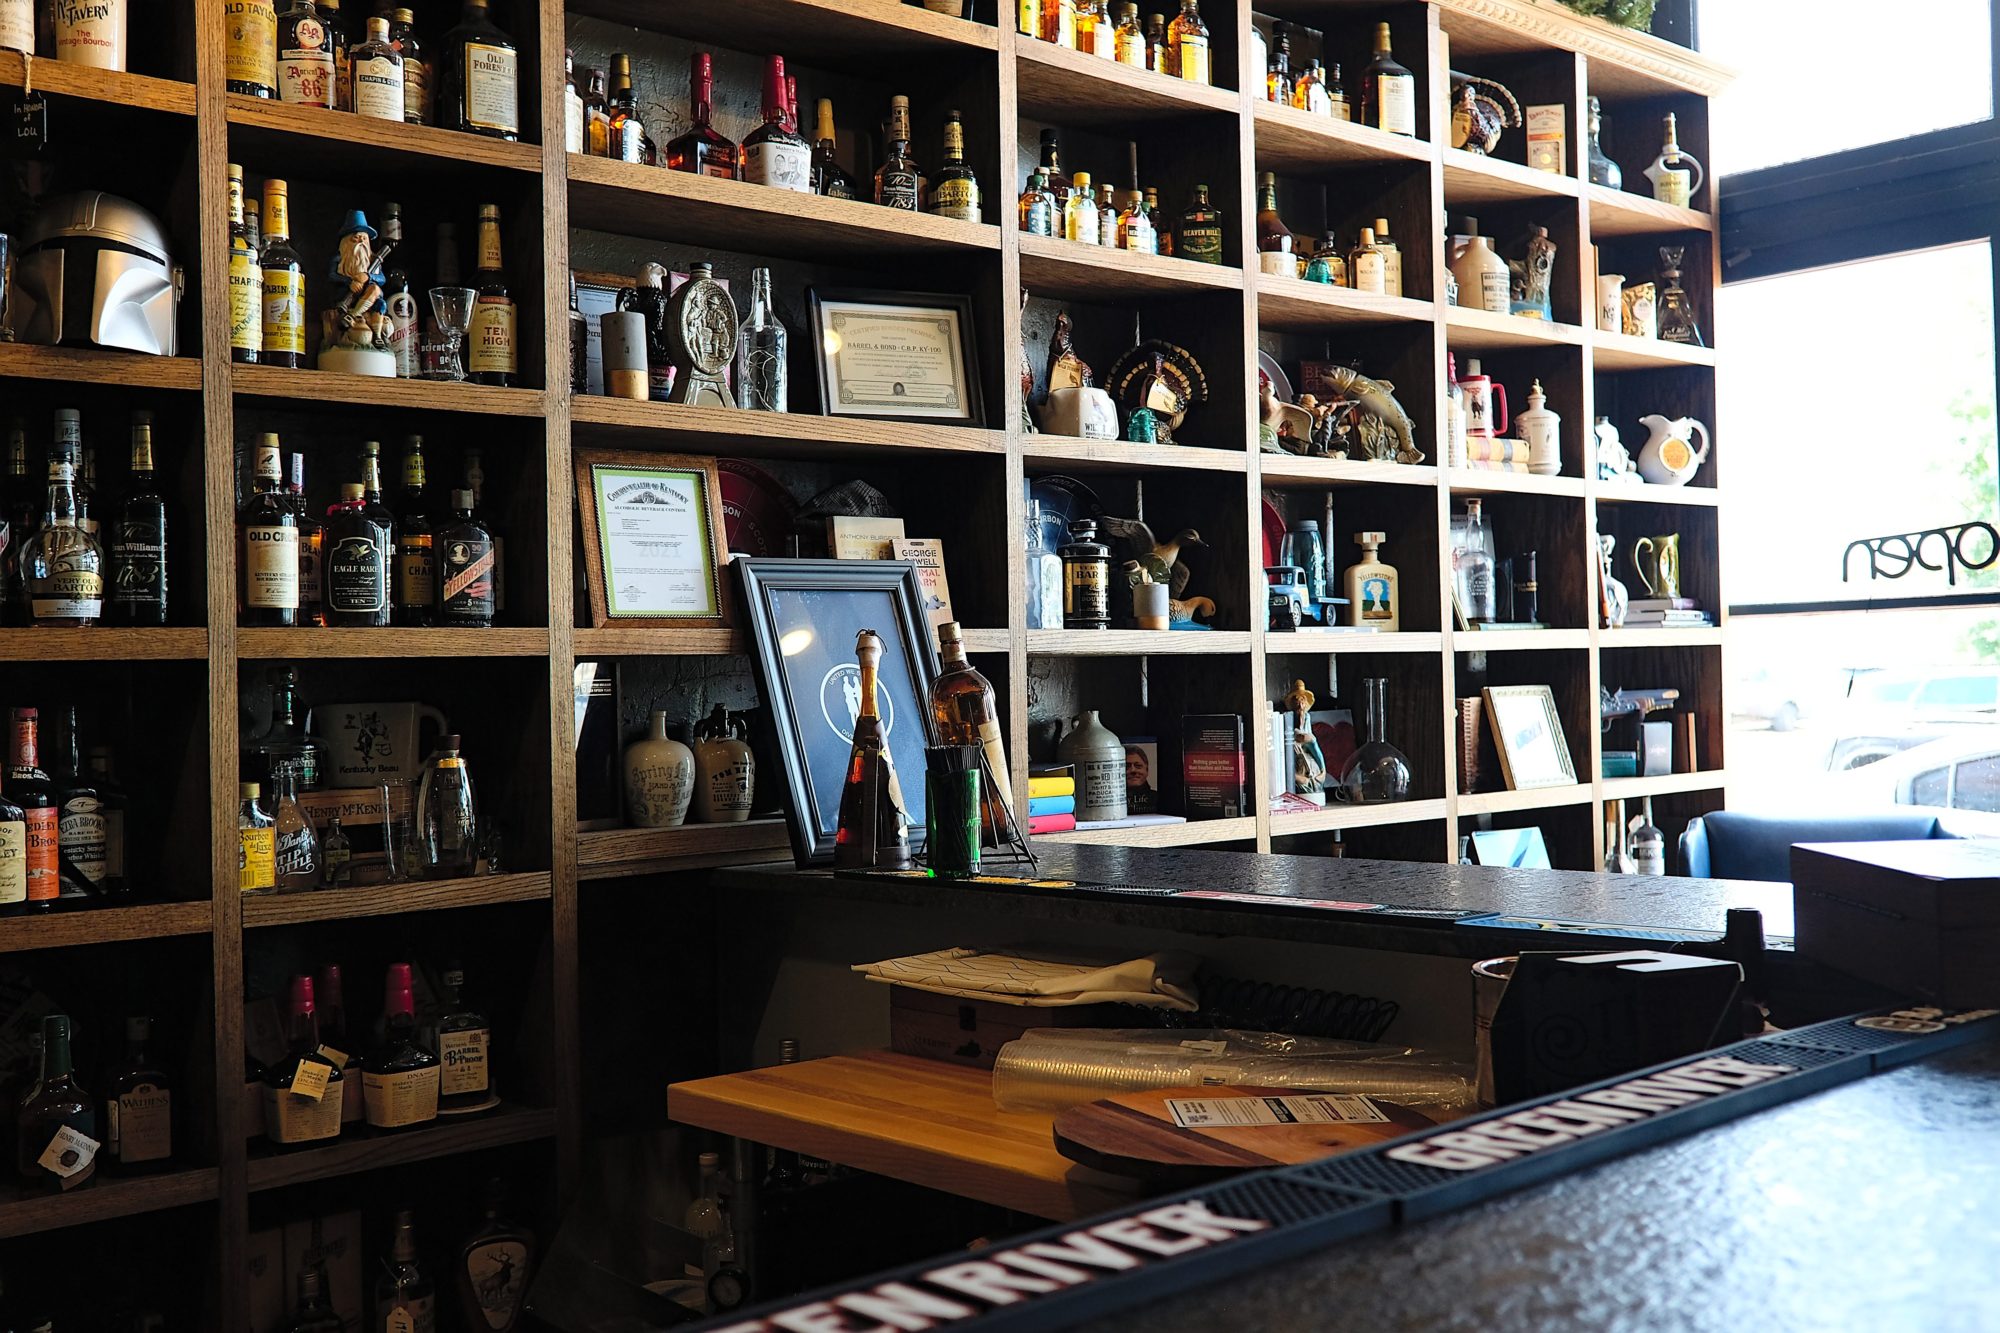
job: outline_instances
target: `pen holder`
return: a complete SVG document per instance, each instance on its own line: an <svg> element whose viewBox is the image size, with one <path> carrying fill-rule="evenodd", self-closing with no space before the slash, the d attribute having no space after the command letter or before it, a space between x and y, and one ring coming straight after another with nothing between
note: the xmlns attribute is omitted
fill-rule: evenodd
<svg viewBox="0 0 2000 1333"><path fill-rule="evenodd" d="M946 875L969 874L979 870L981 832L979 749L969 746L927 747L926 814L927 829L926 858L932 871Z"/></svg>

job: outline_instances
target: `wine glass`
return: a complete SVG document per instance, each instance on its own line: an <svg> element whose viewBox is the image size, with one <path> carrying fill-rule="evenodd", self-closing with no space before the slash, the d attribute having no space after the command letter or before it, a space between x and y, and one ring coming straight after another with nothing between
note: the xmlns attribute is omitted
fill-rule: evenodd
<svg viewBox="0 0 2000 1333"><path fill-rule="evenodd" d="M437 321L449 341L449 350L437 378L461 382L467 378L462 353L478 294L476 289L460 287L431 288L429 295Z"/></svg>

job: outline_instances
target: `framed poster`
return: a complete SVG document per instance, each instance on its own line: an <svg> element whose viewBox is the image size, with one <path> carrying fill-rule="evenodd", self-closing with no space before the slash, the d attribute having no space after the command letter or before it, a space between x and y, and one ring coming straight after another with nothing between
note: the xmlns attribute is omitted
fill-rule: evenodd
<svg viewBox="0 0 2000 1333"><path fill-rule="evenodd" d="M831 863L840 801L860 700L855 645L860 630L873 630L883 642L876 703L906 809L912 851L920 850L924 839L926 747L929 743L927 697L938 668L915 567L907 562L740 557L735 562L749 636L766 706L770 711L787 792L786 815L796 863L803 866Z"/></svg>
<svg viewBox="0 0 2000 1333"><path fill-rule="evenodd" d="M810 288L808 292L811 342L824 415L976 427L984 424L974 343L971 298L961 295Z"/></svg>
<svg viewBox="0 0 2000 1333"><path fill-rule="evenodd" d="M1575 784L1577 780L1552 689L1545 685L1488 687L1484 692L1486 709L1508 790Z"/></svg>
<svg viewBox="0 0 2000 1333"><path fill-rule="evenodd" d="M594 628L614 623L670 625L691 628L719 628L726 624L719 572L725 551L719 478L713 458L582 448L574 451L576 488L583 529L583 552Z"/></svg>

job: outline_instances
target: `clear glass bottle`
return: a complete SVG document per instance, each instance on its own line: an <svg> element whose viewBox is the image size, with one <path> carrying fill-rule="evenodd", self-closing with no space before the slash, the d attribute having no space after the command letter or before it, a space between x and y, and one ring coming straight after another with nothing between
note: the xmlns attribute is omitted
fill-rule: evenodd
<svg viewBox="0 0 2000 1333"><path fill-rule="evenodd" d="M576 81L573 51L566 48L564 55L565 149L567 153L582 155L585 151L587 142L586 119L583 99Z"/></svg>
<svg viewBox="0 0 2000 1333"><path fill-rule="evenodd" d="M1198 0L1181 0L1180 12L1168 27L1167 36L1172 72L1184 81L1205 85L1212 84L1210 34L1199 13Z"/></svg>
<svg viewBox="0 0 2000 1333"><path fill-rule="evenodd" d="M299 1272L297 1302L291 1318L285 1328L285 1333L341 1333L344 1324L324 1291L324 1277L316 1263L307 1263Z"/></svg>
<svg viewBox="0 0 2000 1333"><path fill-rule="evenodd" d="M251 626L293 627L297 622L299 599L299 533L297 516L281 489L282 477L279 440L275 433L264 433L256 449L256 490L238 514L238 623Z"/></svg>
<svg viewBox="0 0 2000 1333"><path fill-rule="evenodd" d="M1667 851L1665 834L1653 821L1650 796L1643 799L1641 813L1630 821L1629 853L1636 874L1662 877L1667 874Z"/></svg>
<svg viewBox="0 0 2000 1333"><path fill-rule="evenodd" d="M1039 168L1031 173L1017 203L1020 230L1031 235L1050 236L1054 234L1054 203L1044 174Z"/></svg>
<svg viewBox="0 0 2000 1333"><path fill-rule="evenodd" d="M1349 760L1340 778L1340 796L1351 804L1371 804L1401 801L1410 797L1411 771L1406 756L1386 738L1386 678L1371 677L1364 679L1366 739Z"/></svg>
<svg viewBox="0 0 2000 1333"><path fill-rule="evenodd" d="M1591 183L1615 190L1622 189L1622 169L1604 153L1601 144L1602 116L1600 100L1596 95L1587 98L1587 144L1586 155L1588 178Z"/></svg>
<svg viewBox="0 0 2000 1333"><path fill-rule="evenodd" d="M1096 245L1100 239L1094 193L1089 173L1077 172L1073 176L1069 193L1064 205L1063 235L1066 239L1083 244Z"/></svg>
<svg viewBox="0 0 2000 1333"><path fill-rule="evenodd" d="M770 269L761 267L752 270L750 310L738 330L735 365L735 384L740 409L783 413L788 410L787 332L776 314L772 299Z"/></svg>
<svg viewBox="0 0 2000 1333"><path fill-rule="evenodd" d="M1497 593L1492 539L1484 519L1482 501L1477 498L1466 501L1465 545L1457 555L1457 567L1464 613L1468 621L1475 623L1493 622L1497 619Z"/></svg>
<svg viewBox="0 0 2000 1333"><path fill-rule="evenodd" d="M1668 112L1663 119L1663 146L1652 165L1643 173L1652 183L1654 197L1657 201L1680 207L1691 207L1694 191L1700 187L1704 174L1701 163L1678 145L1676 114Z"/></svg>
<svg viewBox="0 0 2000 1333"><path fill-rule="evenodd" d="M1029 499L1025 536L1027 587L1026 628L1059 629L1063 627L1064 576L1062 558L1049 547L1045 521L1040 502Z"/></svg>
<svg viewBox="0 0 2000 1333"><path fill-rule="evenodd" d="M275 809L273 813L275 881L280 890L308 890L319 887L321 872L319 840L312 823L298 802L297 764L289 762L278 765Z"/></svg>
<svg viewBox="0 0 2000 1333"><path fill-rule="evenodd" d="M389 1256L374 1283L374 1329L409 1330L413 1333L426 1333L436 1327L435 1286L419 1265L412 1210L404 1209L398 1212L395 1219Z"/></svg>
<svg viewBox="0 0 2000 1333"><path fill-rule="evenodd" d="M425 861L424 872L438 878L468 875L475 870L477 854L477 813L472 779L460 753L461 737L454 733L443 737L419 787L416 821Z"/></svg>
<svg viewBox="0 0 2000 1333"><path fill-rule="evenodd" d="M22 575L27 591L32 621L37 626L77 627L98 624L103 613L105 558L99 539L83 527L76 488L75 460L81 431L80 414L73 408L56 412L56 440L48 468L48 489L41 523L22 555Z"/></svg>
<svg viewBox="0 0 2000 1333"><path fill-rule="evenodd" d="M1120 9L1120 18L1113 37L1113 53L1116 61L1125 66L1143 69L1147 66L1147 44L1144 30L1140 23L1137 4L1130 0L1125 0Z"/></svg>
<svg viewBox="0 0 2000 1333"><path fill-rule="evenodd" d="M1661 246L1658 251L1661 265L1661 286L1658 296L1656 317L1658 337L1663 341L1699 347L1705 346L1699 328L1691 298L1681 283L1681 267L1685 253L1685 246Z"/></svg>

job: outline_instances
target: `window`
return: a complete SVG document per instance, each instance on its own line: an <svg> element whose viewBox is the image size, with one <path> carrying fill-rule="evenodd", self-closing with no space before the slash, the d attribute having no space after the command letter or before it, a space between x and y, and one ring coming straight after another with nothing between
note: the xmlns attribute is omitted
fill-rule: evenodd
<svg viewBox="0 0 2000 1333"><path fill-rule="evenodd" d="M1959 765L1955 772L1951 804L1953 808L2000 814L2000 755L1988 755Z"/></svg>
<svg viewBox="0 0 2000 1333"><path fill-rule="evenodd" d="M1933 807L1944 807L1948 802L1949 771L1943 767L1922 773L1912 781L1910 791L1910 804Z"/></svg>

